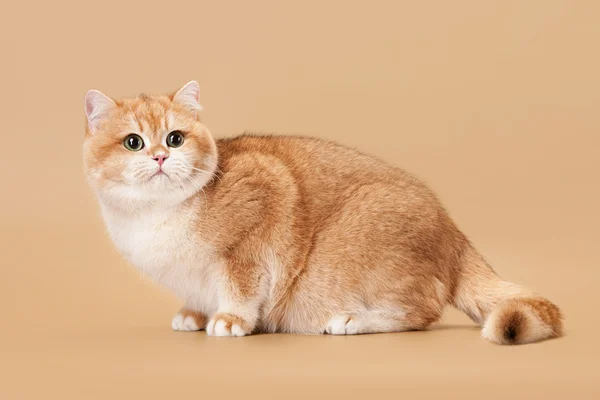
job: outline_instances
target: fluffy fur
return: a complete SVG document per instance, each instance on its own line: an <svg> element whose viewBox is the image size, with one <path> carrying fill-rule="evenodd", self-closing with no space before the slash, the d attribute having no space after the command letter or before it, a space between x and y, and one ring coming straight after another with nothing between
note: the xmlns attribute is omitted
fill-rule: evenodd
<svg viewBox="0 0 600 400"><path fill-rule="evenodd" d="M311 334L355 334L423 329L440 318L445 305L452 304L483 326L482 336L500 344L529 343L561 335L561 313L554 304L526 289L500 279L457 228L432 191L414 177L375 158L334 143L306 137L244 135L234 138L215 140L199 119L198 83L190 82L173 95L142 95L134 99L113 100L95 90L86 95L87 128L84 146L85 167L90 184L96 193L109 234L122 254L144 273L185 300L185 307L171 322L175 330L207 330L208 335L241 336L256 332L289 332ZM133 132L144 140L144 148L134 153L123 146L124 139ZM169 147L166 142L169 132L182 131L185 140L181 147ZM156 157L167 157L161 168Z"/></svg>

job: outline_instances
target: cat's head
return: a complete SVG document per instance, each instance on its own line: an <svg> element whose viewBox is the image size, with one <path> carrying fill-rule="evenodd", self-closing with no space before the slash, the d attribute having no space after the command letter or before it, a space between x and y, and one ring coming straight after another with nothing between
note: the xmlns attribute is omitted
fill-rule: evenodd
<svg viewBox="0 0 600 400"><path fill-rule="evenodd" d="M199 103L199 87L197 82L191 81L173 95L141 95L135 98L113 100L97 90L90 90L85 97L85 110L87 118L87 126L84 147L84 165L89 182L100 197L116 206L128 204L170 203L184 200L201 189L214 175L217 159L216 145L207 128L200 122L199 113L202 109Z"/></svg>

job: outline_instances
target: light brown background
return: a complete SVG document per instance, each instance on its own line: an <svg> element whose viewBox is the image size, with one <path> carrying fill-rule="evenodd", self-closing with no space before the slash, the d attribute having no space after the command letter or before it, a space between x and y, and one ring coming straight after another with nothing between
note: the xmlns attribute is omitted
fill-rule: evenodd
<svg viewBox="0 0 600 400"><path fill-rule="evenodd" d="M290 397L369 398L389 392L396 398L529 398L533 396L587 398L598 395L598 288L600 104L600 4L595 1L511 1L281 2L170 1L155 5L98 1L84 5L59 1L3 5L1 29L1 101L0 236L1 361L0 398L205 398L270 396L287 393ZM236 339L208 338L202 333L174 333L169 322L181 303L145 280L118 255L107 238L95 202L82 177L81 154L84 121L83 98L87 89L97 88L114 97L174 90L192 78L200 81L205 122L217 137L249 130L317 135L360 148L416 173L434 187L459 224L503 276L545 294L565 310L567 337L532 346L502 347L485 342L467 318L450 309L439 327L427 332L351 337L311 337L267 335Z"/></svg>

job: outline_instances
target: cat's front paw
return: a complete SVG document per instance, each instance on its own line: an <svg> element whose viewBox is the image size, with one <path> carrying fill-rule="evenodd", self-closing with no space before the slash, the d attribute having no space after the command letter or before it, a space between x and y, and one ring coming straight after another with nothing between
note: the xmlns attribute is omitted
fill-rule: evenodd
<svg viewBox="0 0 600 400"><path fill-rule="evenodd" d="M204 314L184 308L172 319L172 329L176 331L198 331L204 329L206 326L207 319Z"/></svg>
<svg viewBox="0 0 600 400"><path fill-rule="evenodd" d="M243 319L234 315L223 313L217 313L209 322L206 329L207 335L212 336L244 336L250 334L253 328Z"/></svg>

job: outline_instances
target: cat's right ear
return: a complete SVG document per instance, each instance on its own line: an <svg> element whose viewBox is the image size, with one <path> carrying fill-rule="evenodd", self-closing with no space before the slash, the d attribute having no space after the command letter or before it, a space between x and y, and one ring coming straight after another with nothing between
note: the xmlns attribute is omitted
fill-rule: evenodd
<svg viewBox="0 0 600 400"><path fill-rule="evenodd" d="M89 90L85 97L85 110L88 122L89 129L92 134L96 133L100 124L108 115L111 110L116 107L116 103L111 99L98 90Z"/></svg>

